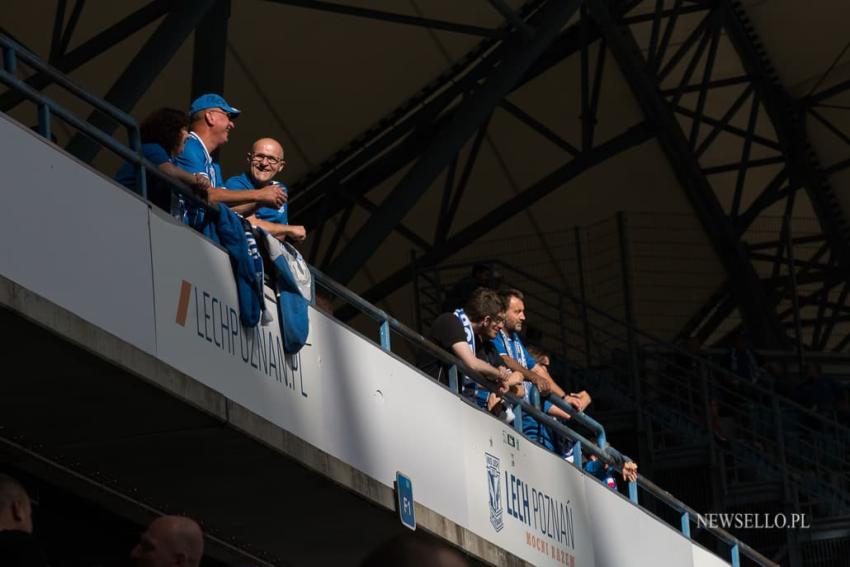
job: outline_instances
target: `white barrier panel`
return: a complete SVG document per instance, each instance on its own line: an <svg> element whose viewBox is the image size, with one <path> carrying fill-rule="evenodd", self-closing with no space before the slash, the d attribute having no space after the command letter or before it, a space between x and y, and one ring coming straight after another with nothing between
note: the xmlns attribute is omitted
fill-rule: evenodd
<svg viewBox="0 0 850 567"><path fill-rule="evenodd" d="M5 116L0 116L0 168L3 172L2 190L4 214L0 229L0 274L118 337L149 353L155 350L151 264L147 230L148 205Z"/></svg>
<svg viewBox="0 0 850 567"><path fill-rule="evenodd" d="M718 567L724 564L673 530L564 461L525 439L505 424L480 411L324 313L311 308L309 342L297 356L283 356L277 323L247 330L238 323L238 300L229 259L224 251L167 218L152 213L150 220L157 330L158 357L275 424L392 488L397 470L412 478L416 501L534 565L604 567L639 564Z"/></svg>
<svg viewBox="0 0 850 567"><path fill-rule="evenodd" d="M722 560L717 556L699 546L694 544L692 545L693 557L693 567L730 567L730 563Z"/></svg>
<svg viewBox="0 0 850 567"><path fill-rule="evenodd" d="M412 478L416 501L534 565L619 567L625 565L721 567L729 564L687 540L677 532L562 460L515 433L513 429L474 408L423 375L323 313L310 308L310 340L297 356L284 356L277 323L246 330L239 322L236 288L227 254L184 226L147 205L5 117L0 117L0 163L3 167L6 216L0 226L0 273L137 347L156 356L282 428L390 487L398 470Z"/></svg>
<svg viewBox="0 0 850 567"><path fill-rule="evenodd" d="M653 567L677 567L691 565L693 560L692 543L677 531L657 520L645 511L634 506L620 495L588 476L584 480L597 567L621 567L627 565L641 565L648 564L636 559L652 560Z"/></svg>
<svg viewBox="0 0 850 567"><path fill-rule="evenodd" d="M433 384L402 362L385 354L380 348L311 308L309 342L297 356L283 356L277 323L248 330L238 324L238 300L229 260L225 252L170 221L151 215L151 239L154 261L158 355L165 361L304 440L391 487L399 469L412 477L417 499L453 521L464 525L466 513L462 436L460 429L463 404L449 392Z"/></svg>
<svg viewBox="0 0 850 567"><path fill-rule="evenodd" d="M567 462L560 459L520 435L510 427L495 420L489 415L468 408L463 419L467 474L466 483L469 523L467 528L535 565L595 566L594 554L584 486L584 475Z"/></svg>

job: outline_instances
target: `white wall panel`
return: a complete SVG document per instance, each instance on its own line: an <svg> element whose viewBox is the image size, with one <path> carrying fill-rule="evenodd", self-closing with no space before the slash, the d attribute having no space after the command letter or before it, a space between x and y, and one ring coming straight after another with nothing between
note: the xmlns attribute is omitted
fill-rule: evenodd
<svg viewBox="0 0 850 567"><path fill-rule="evenodd" d="M147 352L154 353L154 331L151 265L147 226L148 205L72 158L19 124L0 114L0 168L2 172L3 220L0 224L0 273L41 296Z"/></svg>
<svg viewBox="0 0 850 567"><path fill-rule="evenodd" d="M585 480L588 511L592 531L597 567L621 567L625 565L641 565L650 564L656 567L677 567L693 565L692 543L681 534L656 519L643 510L634 506L625 498L588 476Z"/></svg>
<svg viewBox="0 0 850 567"><path fill-rule="evenodd" d="M694 567L730 567L731 563L722 559L714 554L693 543L692 547L693 557L693 563Z"/></svg>

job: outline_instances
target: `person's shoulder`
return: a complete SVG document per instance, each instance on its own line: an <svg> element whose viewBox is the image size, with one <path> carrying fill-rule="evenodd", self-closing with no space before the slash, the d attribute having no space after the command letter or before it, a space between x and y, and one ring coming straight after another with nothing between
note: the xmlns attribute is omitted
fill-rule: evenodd
<svg viewBox="0 0 850 567"><path fill-rule="evenodd" d="M439 314L431 325L432 329L440 328L444 328L448 326L452 326L457 325L462 327L463 325L454 313L447 312Z"/></svg>
<svg viewBox="0 0 850 567"><path fill-rule="evenodd" d="M157 166L169 161L171 159L168 153L163 146L157 143L144 143L142 146L142 150L143 156Z"/></svg>
<svg viewBox="0 0 850 567"><path fill-rule="evenodd" d="M253 185L245 172L240 174L229 178L224 182L224 187L228 189L252 189Z"/></svg>
<svg viewBox="0 0 850 567"><path fill-rule="evenodd" d="M206 162L206 154L202 145L195 137L189 137L186 142L183 150L175 159L175 163L181 167L196 169L201 172Z"/></svg>

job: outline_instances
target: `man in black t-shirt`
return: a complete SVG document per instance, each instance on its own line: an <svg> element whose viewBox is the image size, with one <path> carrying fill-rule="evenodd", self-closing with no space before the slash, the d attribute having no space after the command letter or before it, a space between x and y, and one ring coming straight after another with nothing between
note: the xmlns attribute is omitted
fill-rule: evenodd
<svg viewBox="0 0 850 567"><path fill-rule="evenodd" d="M477 288L464 308L438 316L431 327L429 338L446 351L456 356L469 368L498 383L503 393L522 382L522 375L508 369L491 342L504 325L504 302L495 291L485 288ZM448 365L436 360L423 366L442 383L448 383ZM481 389L476 395L478 406L487 407L488 391Z"/></svg>

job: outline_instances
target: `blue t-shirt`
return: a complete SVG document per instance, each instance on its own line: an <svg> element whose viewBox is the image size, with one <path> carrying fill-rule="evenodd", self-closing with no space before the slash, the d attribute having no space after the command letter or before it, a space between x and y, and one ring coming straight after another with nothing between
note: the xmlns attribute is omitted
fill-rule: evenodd
<svg viewBox="0 0 850 567"><path fill-rule="evenodd" d="M153 176L147 175L146 180L148 200L165 211L171 212L171 190L162 182ZM152 143L144 143L141 148L143 157L157 166L173 161L166 151L160 144ZM116 181L132 191L138 192L136 174L136 165L130 162L125 162L119 169L115 177Z"/></svg>
<svg viewBox="0 0 850 567"><path fill-rule="evenodd" d="M501 331L492 341L497 350L500 355L509 357L520 363L521 365L530 370L536 365L536 361L528 352L522 343L518 334L514 332L509 335L504 331Z"/></svg>
<svg viewBox="0 0 850 567"><path fill-rule="evenodd" d="M259 219L280 224L288 224L288 203L284 203L279 209L274 209L267 207L262 207L254 214ZM247 173L243 173L237 176L231 177L225 181L224 187L228 189L239 190L248 190L261 188L254 185L251 179ZM272 183L282 188L283 192L288 194L288 188L280 182L274 181Z"/></svg>
<svg viewBox="0 0 850 567"><path fill-rule="evenodd" d="M617 485L616 480L610 469L606 468L604 462L597 460L588 459L584 466L585 471L589 473L604 483L610 488L616 491L617 489Z"/></svg>
<svg viewBox="0 0 850 567"><path fill-rule="evenodd" d="M186 142L182 153L174 159L175 165L192 174L201 173L208 177L212 188L221 187L221 174L219 164L215 163L200 138L193 131ZM202 224L205 209L188 204L182 197L178 197L179 209L177 213L185 223L197 228Z"/></svg>
<svg viewBox="0 0 850 567"><path fill-rule="evenodd" d="M516 332L509 334L502 331L491 341L500 355L510 357L524 367L531 370L536 364L535 359L528 353ZM551 451L554 447L550 429L541 423L534 417L524 412L522 418L523 433L530 439L537 442ZM531 404L530 392L534 385L529 381L524 381L525 395L524 402ZM548 401L544 401L542 409L547 413L552 404Z"/></svg>

